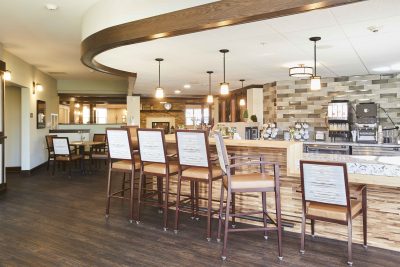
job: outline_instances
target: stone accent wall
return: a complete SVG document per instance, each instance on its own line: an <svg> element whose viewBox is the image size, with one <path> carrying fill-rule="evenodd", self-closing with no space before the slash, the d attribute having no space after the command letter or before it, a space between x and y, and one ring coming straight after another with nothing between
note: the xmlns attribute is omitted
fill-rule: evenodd
<svg viewBox="0 0 400 267"><path fill-rule="evenodd" d="M146 127L146 122L147 118L152 117L174 117L175 119L175 125L185 124L185 115L184 113L185 109L185 105L184 103L174 102L170 102L172 105L171 111L167 111L162 104L152 101L148 101L144 100L143 102L142 100L142 109L140 115L140 121L141 127Z"/></svg>
<svg viewBox="0 0 400 267"><path fill-rule="evenodd" d="M344 77L326 78L322 78L322 89L319 91L310 91L310 80L299 80L293 79L264 85L264 122L276 121L279 128L285 130L296 122L307 122L314 128L326 127L327 104L332 100L350 100L354 108L358 102L375 102L385 109L396 123L400 123L400 74L392 74L388 75L371 75ZM380 123L385 127L390 127L391 125L385 113L380 109L378 115L380 119ZM273 110L275 106L275 113Z"/></svg>

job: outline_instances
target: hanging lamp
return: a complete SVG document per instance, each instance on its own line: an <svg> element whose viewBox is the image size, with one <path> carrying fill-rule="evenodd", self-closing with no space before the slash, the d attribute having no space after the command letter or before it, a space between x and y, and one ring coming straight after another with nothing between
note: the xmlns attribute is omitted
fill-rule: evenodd
<svg viewBox="0 0 400 267"><path fill-rule="evenodd" d="M5 81L11 81L12 77L11 72L10 70L6 70L4 73L4 77L3 75Z"/></svg>
<svg viewBox="0 0 400 267"><path fill-rule="evenodd" d="M228 95L229 93L229 83L226 82L225 77L226 79L225 70L225 54L229 52L229 50L227 49L221 49L220 52L223 53L223 83L220 83L220 94L223 95Z"/></svg>
<svg viewBox="0 0 400 267"><path fill-rule="evenodd" d="M161 68L160 70L161 61L163 61L163 59L161 58L156 58L155 60L157 61L159 65L158 74L159 74L158 79L158 86L155 90L155 97L159 99L165 98L164 97L164 91L160 84Z"/></svg>
<svg viewBox="0 0 400 267"><path fill-rule="evenodd" d="M303 64L299 64L299 65L295 67L289 68L289 75L290 77L303 78L309 78L313 76L313 69L312 67L308 67Z"/></svg>
<svg viewBox="0 0 400 267"><path fill-rule="evenodd" d="M213 72L214 71L207 71L207 72L209 75L209 93L207 97L207 103L211 104L212 102L213 104L213 96L211 92L211 76Z"/></svg>
<svg viewBox="0 0 400 267"><path fill-rule="evenodd" d="M314 91L315 90L320 90L321 88L321 76L317 76L316 61L316 42L321 40L321 37L312 37L308 39L313 42L314 42L314 73L312 77L311 78L311 85L310 89Z"/></svg>
<svg viewBox="0 0 400 267"><path fill-rule="evenodd" d="M239 102L239 106L245 106L246 104L246 102L244 98L243 97L243 87L244 89L243 84L244 80L245 81L244 79L240 79L241 83L242 83L242 87L241 98Z"/></svg>

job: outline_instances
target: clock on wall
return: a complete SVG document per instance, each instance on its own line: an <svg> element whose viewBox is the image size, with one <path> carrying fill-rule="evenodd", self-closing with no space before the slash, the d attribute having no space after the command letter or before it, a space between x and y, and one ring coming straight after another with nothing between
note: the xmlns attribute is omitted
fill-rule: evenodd
<svg viewBox="0 0 400 267"><path fill-rule="evenodd" d="M164 107L166 110L170 110L172 108L172 104L170 103L166 103L165 102Z"/></svg>

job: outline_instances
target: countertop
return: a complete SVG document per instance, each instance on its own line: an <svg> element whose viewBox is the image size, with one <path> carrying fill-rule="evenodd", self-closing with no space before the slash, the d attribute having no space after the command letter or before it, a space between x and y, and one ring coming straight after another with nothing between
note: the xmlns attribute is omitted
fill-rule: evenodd
<svg viewBox="0 0 400 267"><path fill-rule="evenodd" d="M306 141L302 143L304 144L308 144L323 145L336 145L340 146L342 145L346 146L361 147L395 147L400 148L400 145L398 144L373 144L365 143L347 142L338 142L320 141Z"/></svg>

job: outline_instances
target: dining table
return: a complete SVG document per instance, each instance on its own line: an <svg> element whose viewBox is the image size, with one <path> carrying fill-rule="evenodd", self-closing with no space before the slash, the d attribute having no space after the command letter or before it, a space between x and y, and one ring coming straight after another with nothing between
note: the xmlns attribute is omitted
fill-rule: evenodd
<svg viewBox="0 0 400 267"><path fill-rule="evenodd" d="M82 159L84 160L85 154L85 148L89 148L99 146L97 147L105 146L106 144L105 142L97 141L74 141L69 143L71 144L69 145L76 147L78 151L79 154L82 155ZM85 172L87 171L83 170L84 173L87 173Z"/></svg>

